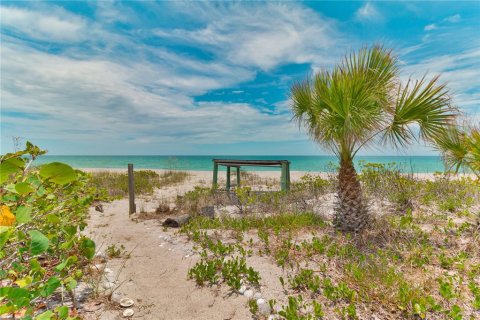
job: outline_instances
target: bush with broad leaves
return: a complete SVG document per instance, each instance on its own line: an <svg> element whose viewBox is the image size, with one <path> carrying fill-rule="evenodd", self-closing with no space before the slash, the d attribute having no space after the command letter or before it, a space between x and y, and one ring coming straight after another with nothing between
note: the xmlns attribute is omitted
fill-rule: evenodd
<svg viewBox="0 0 480 320"><path fill-rule="evenodd" d="M55 162L36 167L29 166L36 157L46 152L28 142L25 150L0 156L0 318L10 316L27 319L71 319L76 317L74 290L83 275L82 270L95 255L95 243L80 233L85 227L88 210L94 199L96 190L88 185L88 177L85 173L75 170L66 164ZM59 306L48 311L46 301L59 291L67 293L73 301L73 307Z"/></svg>

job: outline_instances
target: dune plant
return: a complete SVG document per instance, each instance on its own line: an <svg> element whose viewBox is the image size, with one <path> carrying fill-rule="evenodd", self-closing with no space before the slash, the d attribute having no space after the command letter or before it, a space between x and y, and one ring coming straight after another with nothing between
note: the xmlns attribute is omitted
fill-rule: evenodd
<svg viewBox="0 0 480 320"><path fill-rule="evenodd" d="M0 317L30 319L71 319L77 312L64 303L63 293L68 293L73 303L73 308L76 308L75 289L83 276L83 269L95 255L95 242L80 233L86 226L87 210L95 199L96 189L89 187L88 175L65 164L54 162L32 169L30 160L45 152L28 142L25 150L0 156ZM54 301L60 292L62 300L58 307L45 303Z"/></svg>
<svg viewBox="0 0 480 320"><path fill-rule="evenodd" d="M293 119L306 128L313 140L333 151L340 161L337 191L338 201L334 222L338 230L360 232L370 221L367 205L362 194L361 185L354 166L353 160L358 151L372 143L379 142L401 149L416 139L431 142L445 131L447 126L455 120L457 111L452 105L450 96L444 84L440 84L437 77L428 80L425 76L419 80L400 81L398 59L392 51L379 46L373 46L349 54L331 70L322 70L315 75L293 85L291 92Z"/></svg>

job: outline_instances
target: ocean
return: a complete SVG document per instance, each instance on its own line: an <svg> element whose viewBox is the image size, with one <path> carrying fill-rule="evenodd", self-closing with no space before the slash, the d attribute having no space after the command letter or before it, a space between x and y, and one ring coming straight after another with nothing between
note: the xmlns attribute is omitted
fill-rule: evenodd
<svg viewBox="0 0 480 320"><path fill-rule="evenodd" d="M288 160L291 162L290 171L330 172L338 162L335 156L79 156L44 155L35 160L34 165L38 165L50 162L61 162L66 163L76 168L127 168L127 163L132 163L136 169L166 169L187 170L208 171L213 169L212 159L216 158L221 159L264 160ZM386 164L395 163L403 172L422 173L430 173L444 170L444 166L442 160L439 156L357 156L355 160L357 168L360 168L360 164L369 162ZM245 169L256 171L279 170L275 169L262 167L245 167Z"/></svg>

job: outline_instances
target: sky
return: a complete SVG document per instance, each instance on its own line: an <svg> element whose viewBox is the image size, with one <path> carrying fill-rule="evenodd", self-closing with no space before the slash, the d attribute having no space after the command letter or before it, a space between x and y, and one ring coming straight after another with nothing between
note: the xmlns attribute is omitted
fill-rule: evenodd
<svg viewBox="0 0 480 320"><path fill-rule="evenodd" d="M235 155L323 155L329 152L313 142L291 119L289 93L291 85L323 68L330 68L350 51L377 43L393 49L400 59L402 80L439 74L452 93L453 101L471 122L480 122L480 1L398 2L361 1L339 2L166 2L74 1L48 2L2 1L0 7L1 28L0 53L1 154L14 149L12 137L29 140L55 155L148 155ZM433 155L431 147L420 143L399 152L403 155ZM359 154L399 154L391 148L377 146L364 151Z"/></svg>

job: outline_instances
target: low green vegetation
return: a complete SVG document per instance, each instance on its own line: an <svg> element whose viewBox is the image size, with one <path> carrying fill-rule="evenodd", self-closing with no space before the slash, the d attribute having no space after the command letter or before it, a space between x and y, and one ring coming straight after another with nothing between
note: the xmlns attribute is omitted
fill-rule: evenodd
<svg viewBox="0 0 480 320"><path fill-rule="evenodd" d="M134 171L135 195L145 195L152 194L155 189L181 183L188 177L188 173L183 171L178 171L172 170L166 171L160 174L152 170L139 170ZM128 196L128 177L127 173L116 172L112 171L99 171L91 173L91 185L108 197L116 199Z"/></svg>
<svg viewBox="0 0 480 320"><path fill-rule="evenodd" d="M234 271L237 276L230 280L230 271L223 273L225 262L244 257L237 252L247 252L248 261L265 258L282 269L277 278L284 292L273 297L277 306L272 312L283 319L366 319L374 315L390 319L476 319L479 313L480 287L480 252L477 247L480 242L480 183L470 178L438 174L431 180L419 179L410 174L403 174L395 164L384 165L363 163L359 177L369 201L380 204L370 229L360 234L341 233L332 228L331 217L319 215L288 202L299 198L309 206L313 198L323 202L332 191L335 181L309 177L303 179L290 193L273 192L269 194L242 190L245 194L243 210L239 216L226 214L212 219L200 215L194 218L180 230L196 243L213 243L200 245L203 251L199 262L190 271L189 275L200 285L226 283L233 290L240 286L238 279L245 279L245 271ZM222 198L209 190L198 188L187 196L199 203L210 205L224 205L236 201L236 197ZM257 318L259 309L254 300L249 300L248 307ZM234 270L245 270L242 266Z"/></svg>
<svg viewBox="0 0 480 320"><path fill-rule="evenodd" d="M25 150L1 156L0 165L0 200L1 204L0 221L0 316L9 315L15 318L30 319L73 319L76 315L76 303L74 291L84 275L84 268L95 255L95 243L90 239L82 235L81 231L85 228L88 209L95 199L96 191L90 184L88 175L67 165L55 162L43 165L38 168L28 169L29 159L35 158L45 152L28 142ZM46 301L51 301L57 292L62 292L72 301L72 306L68 307L61 301L54 307L46 309Z"/></svg>
<svg viewBox="0 0 480 320"><path fill-rule="evenodd" d="M246 255L251 253L246 250L241 246L234 244L225 244L218 240L214 240L205 232L201 233L195 232L192 238L200 247L200 253L201 259L190 269L188 274L189 278L194 279L198 285L213 285L222 283L226 283L232 290L239 290L242 284L246 284L258 286L260 278L258 272L251 267L247 267L246 260Z"/></svg>

